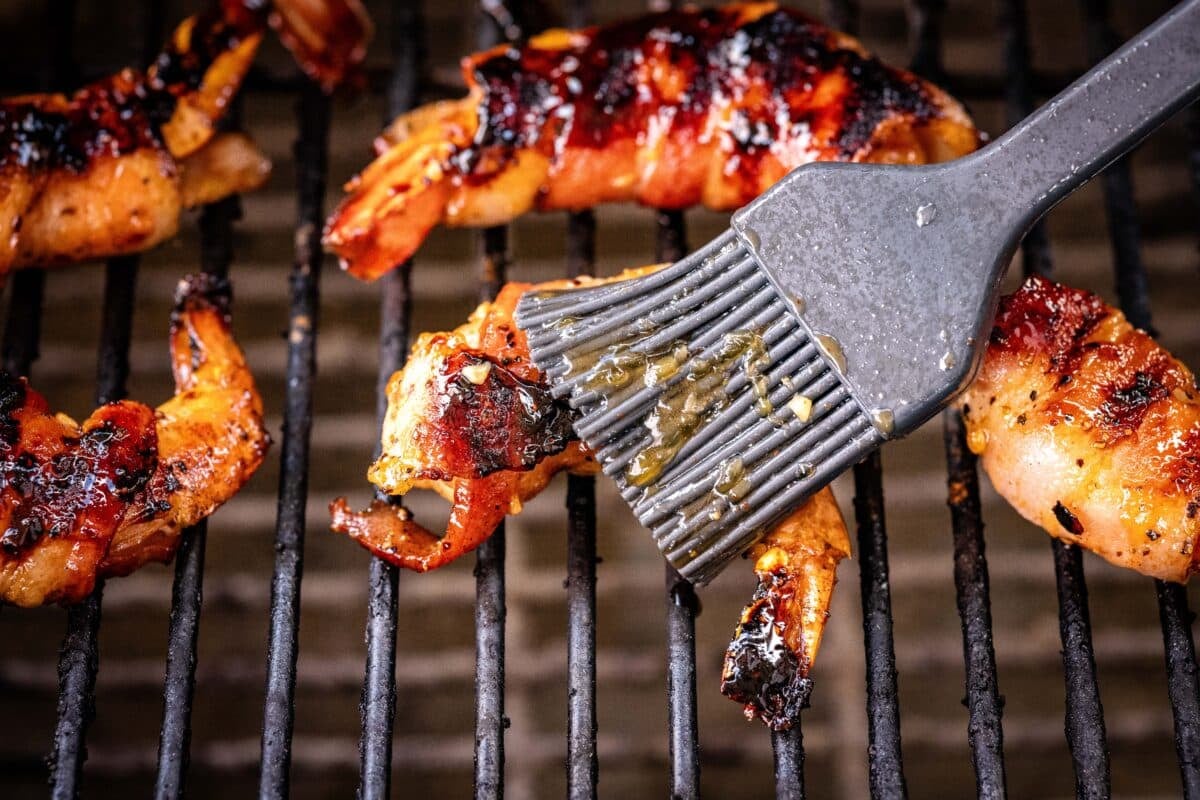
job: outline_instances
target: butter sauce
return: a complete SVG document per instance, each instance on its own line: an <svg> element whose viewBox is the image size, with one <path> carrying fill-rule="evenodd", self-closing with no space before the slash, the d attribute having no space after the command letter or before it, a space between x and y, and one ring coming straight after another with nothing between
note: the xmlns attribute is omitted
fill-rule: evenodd
<svg viewBox="0 0 1200 800"><path fill-rule="evenodd" d="M631 485L645 486L653 482L694 434L728 404L730 398L725 389L731 371L741 363L750 386L757 399L756 408L764 415L770 412L770 404L767 398L767 382L761 371L770 361L762 336L755 331L739 330L727 333L711 357L695 359L689 363L683 379L671 387L662 395L643 423L650 434L650 441L634 456L624 475ZM678 363L671 375L676 375L685 366L676 362L675 356L687 351L674 347L670 353L658 356L656 360L670 359L670 363ZM589 378L590 388L602 393L611 390L600 381L597 386L594 375ZM646 363L655 361L651 356Z"/></svg>

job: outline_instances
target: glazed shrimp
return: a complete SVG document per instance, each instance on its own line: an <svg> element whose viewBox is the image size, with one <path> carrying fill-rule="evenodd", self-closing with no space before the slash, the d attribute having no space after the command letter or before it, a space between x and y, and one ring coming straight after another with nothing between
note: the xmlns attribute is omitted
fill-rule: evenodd
<svg viewBox="0 0 1200 800"><path fill-rule="evenodd" d="M1111 562L1163 580L1183 582L1196 570L1200 515L1200 394L1193 374L1146 333L1133 327L1120 312L1106 305L1098 296L1035 277L1002 301L980 373L959 403L968 428L968 445L979 457L996 490L1026 518L1044 528L1050 535L1093 552Z"/></svg>
<svg viewBox="0 0 1200 800"><path fill-rule="evenodd" d="M407 260L435 225L482 226L499 224L531 210L578 209L606 202L635 201L652 207L681 208L697 204L728 211L749 202L794 167L817 160L923 163L953 158L975 149L979 137L959 105L936 87L869 56L858 42L773 3L736 3L714 9L670 11L580 31L552 30L534 37L521 48L503 46L466 58L462 66L470 94L461 100L433 104L400 117L377 142L378 159L346 185L347 196L328 222L324 241L354 276L370 280Z"/></svg>
<svg viewBox="0 0 1200 800"><path fill-rule="evenodd" d="M390 379L381 455L368 471L369 480L389 495L403 495L414 489L432 489L451 504L450 520L440 536L421 525L402 506L377 499L363 512L353 512L343 497L331 503L332 527L391 564L422 572L446 565L483 543L506 516L519 513L523 504L544 489L556 473L595 474L599 467L589 451L573 436L571 408L553 398L540 373L530 360L525 335L511 320L516 303L523 292L564 288L565 280L538 284L505 284L494 302L482 304L465 324L452 332L421 334L406 365ZM727 657L722 691L745 705L747 712L779 730L790 726L808 698L808 673L819 648L839 561L850 553L847 534L830 489L825 489L774 527L750 552L761 585L743 615ZM655 269L650 267L618 276L626 278Z"/></svg>

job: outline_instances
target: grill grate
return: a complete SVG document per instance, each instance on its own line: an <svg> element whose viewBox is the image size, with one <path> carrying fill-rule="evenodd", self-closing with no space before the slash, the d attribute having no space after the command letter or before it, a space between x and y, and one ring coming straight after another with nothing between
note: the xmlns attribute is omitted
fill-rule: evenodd
<svg viewBox="0 0 1200 800"><path fill-rule="evenodd" d="M358 795L364 800L381 800L390 796L392 741L395 706L395 652L398 603L397 598L399 570L381 559L372 556L368 575L367 654L361 700L360 782ZM377 385L377 419L381 430L387 406L386 385L390 375L403 366L407 355L411 309L410 264L390 272L381 279L379 370ZM423 20L419 4L398 3L392 11L396 14L392 38L394 69L388 89L386 122L416 105L419 90L418 73L422 59Z"/></svg>
<svg viewBox="0 0 1200 800"><path fill-rule="evenodd" d="M291 306L289 311L287 376L276 534L274 575L272 583L266 693L262 737L262 759L259 787L260 797L287 798L289 791L303 552L312 412L312 391L316 370L316 345L319 278L323 259L320 241L322 227L331 103L316 84L306 80L297 105L298 135L295 150L298 198L295 259L290 279Z"/></svg>
<svg viewBox="0 0 1200 800"><path fill-rule="evenodd" d="M505 582L505 524L501 521L493 534L478 548L475 571L476 591L476 657L475 790L477 798L502 798L504 783L504 733L508 723L505 713L505 629L506 607ZM493 299L504 281L508 263L506 227L496 227L481 231L480 238L482 252L479 294L481 301Z"/></svg>
<svg viewBox="0 0 1200 800"><path fill-rule="evenodd" d="M259 795L272 798L288 797L316 340L321 228L331 103L314 84L300 82L298 107L296 260L292 271L286 395ZM955 562L955 585L962 626L971 753L980 797L1003 797L1006 791L1001 716L976 459L966 447L960 417L948 412L943 420ZM862 592L872 798L905 797L880 458L877 454L854 469ZM596 509L593 479L571 477L567 486L568 730L568 797L595 797L598 778L596 727ZM1080 550L1053 542L1067 701L1065 728L1080 797L1109 797L1110 771ZM204 567L205 525L184 533L175 568L156 792L158 798L181 797L186 775ZM475 795L483 799L504 796L504 623L505 614L504 525L478 550ZM394 707L398 570L374 558L368 572L367 658L362 691L359 797L384 799L390 791ZM89 600L69 610L60 663L59 712L51 761L52 797L77 797L93 708L102 585ZM695 618L699 607L692 587L668 567L666 572L670 779L672 797L698 798L700 767L696 702ZM1178 759L1185 797L1200 798L1200 689L1186 593L1179 585L1156 582ZM1134 324L1151 329L1149 293L1128 158L1106 171L1103 183L1120 305ZM103 403L124 396L138 259L124 256L107 264L96 398ZM1010 123L1032 111L1034 94L1057 89L1062 79L1033 74L1030 64L1024 0L1003 0L1000 21L1004 39L1005 79L995 84L963 76L964 93L1003 94ZM5 369L27 376L37 356L45 272L30 270L15 275L1 353ZM416 105L423 59L420 3L393 2L393 68L387 90L389 118ZM408 271L400 268L382 280L378 413L382 421L385 382L406 356L411 305ZM909 7L913 70L946 83L941 58L943 0L911 0ZM201 261L204 270L222 275L228 269L238 202L232 198L204 209L201 219ZM777 798L804 798L803 735L799 726L773 736ZM70 51L74 0L54 0L49 21L58 47L48 48L47 86L66 86L74 72ZM571 277L595 272L595 217L585 210L568 216L566 273ZM495 227L481 233L480 298L494 297L508 269L507 230ZM1114 41L1104 0L1081 0L1089 59L1102 58ZM657 214L656 259L675 260L687 250L685 222L681 212L661 211ZM1022 245L1025 272L1047 274L1052 268L1048 237L1038 225ZM486 2L481 45L497 40L500 32L518 36L521 14L495 14L497 4ZM859 13L855 0L832 0L825 11L836 26L853 33ZM162 7L148 1L142 11L147 43L157 44L164 23ZM1190 113L1193 177L1200 194L1200 108ZM567 6L571 26L590 20L590 2L575 0Z"/></svg>
<svg viewBox="0 0 1200 800"><path fill-rule="evenodd" d="M95 685L99 662L98 639L102 613L103 579L98 579L92 595L68 610L66 634L61 647L58 667L59 685L57 719L51 757L52 798L73 798L78 795L86 753L86 733L95 713ZM101 325L97 358L97 380L95 400L98 405L123 399L126 395L134 302L140 256L133 255L111 258L106 265ZM142 7L143 29L143 62L148 63L157 51L155 24L160 24L160 15L151 2ZM23 332L35 335L39 332L44 277L28 284L38 306L29 310L28 328ZM70 26L75 10L72 2L50 12L66 12L65 20L51 22L55 32L64 33ZM52 67L52 83L66 77L71 65L69 55L65 55ZM24 346L24 358L36 358L36 341Z"/></svg>

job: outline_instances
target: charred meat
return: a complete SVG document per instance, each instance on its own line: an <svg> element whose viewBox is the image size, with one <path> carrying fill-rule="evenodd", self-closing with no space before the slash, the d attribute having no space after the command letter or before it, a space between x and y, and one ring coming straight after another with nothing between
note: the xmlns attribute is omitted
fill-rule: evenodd
<svg viewBox="0 0 1200 800"><path fill-rule="evenodd" d="M970 447L978 455L995 488L1020 513L1058 539L1094 552L1111 562L1160 579L1183 582L1196 570L1200 515L1200 394L1193 374L1145 332L1137 329L1096 295L1033 276L1018 291L1002 300L980 373L961 401Z"/></svg>
<svg viewBox="0 0 1200 800"><path fill-rule="evenodd" d="M354 276L371 280L406 260L437 224L479 226L500 224L530 210L579 209L605 202L634 201L654 207L681 208L698 204L725 211L746 204L796 166L818 160L924 163L957 157L975 148L978 135L959 105L938 88L870 56L857 41L774 3L735 3L718 8L669 11L579 31L551 30L518 47L502 46L463 60L469 96L420 108L397 119L377 142L378 158L346 186L347 196L327 224L325 242Z"/></svg>
<svg viewBox="0 0 1200 800"><path fill-rule="evenodd" d="M175 552L181 530L202 520L237 492L261 463L269 443L257 389L228 327L228 283L210 276L198 276L181 281L171 324L171 348L177 394L156 409L129 400L100 407L81 426L62 414L52 414L45 399L21 380L0 372L0 520L0 601L24 606L76 602L89 595L99 577L127 574L148 561L168 561Z"/></svg>

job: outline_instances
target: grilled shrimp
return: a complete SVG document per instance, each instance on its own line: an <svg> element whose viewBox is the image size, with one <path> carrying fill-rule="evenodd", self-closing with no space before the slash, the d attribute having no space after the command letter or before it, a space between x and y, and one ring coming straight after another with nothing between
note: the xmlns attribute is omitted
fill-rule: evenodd
<svg viewBox="0 0 1200 800"><path fill-rule="evenodd" d="M126 575L149 561L169 561L178 546L180 530L204 520L236 493L261 465L271 440L264 425L261 399L241 351L232 337L228 310L229 286L225 279L202 274L183 279L178 287L170 327L171 362L176 385L176 395L156 408L157 466L146 486L133 499L100 568L105 575Z"/></svg>
<svg viewBox="0 0 1200 800"><path fill-rule="evenodd" d="M794 725L811 692L809 673L821 643L839 562L850 555L850 545L844 521L831 491L827 486L771 529L748 553L760 582L751 601L746 607L725 656L721 692L744 705L747 718L760 717L771 729L784 730Z"/></svg>
<svg viewBox="0 0 1200 800"><path fill-rule="evenodd" d="M250 14L226 16L215 9L182 22L159 57L145 73L127 69L67 96L55 94L20 97L0 101L0 274L14 268L50 265L144 250L174 235L185 200L180 189L179 162L192 155L201 156L228 102L240 84L262 37ZM210 186L221 183L221 175L206 180ZM198 169L192 168L193 186Z"/></svg>
<svg viewBox="0 0 1200 800"><path fill-rule="evenodd" d="M150 561L168 561L174 554L182 528L198 523L235 494L260 466L269 443L256 386L229 331L227 281L204 275L184 279L178 288L170 335L176 395L155 410L131 400L104 405L80 425L61 414L51 415L46 400L21 380L0 372L0 575L0 601L24 606L77 602L91 593L99 576L124 575Z"/></svg>
<svg viewBox="0 0 1200 800"><path fill-rule="evenodd" d="M246 135L216 133L258 50L269 17L305 69L330 89L361 61L371 28L357 0L279 0L273 13L257 0L221 0L207 10L180 23L153 64L143 72L127 69L68 95L44 94L0 99L0 276L15 268L48 266L145 250L176 234L181 209L261 186L268 174L269 164Z"/></svg>
<svg viewBox="0 0 1200 800"><path fill-rule="evenodd" d="M1098 296L1035 277L1002 301L980 373L961 400L970 447L979 457L996 490L1024 516L1062 541L1087 549L1113 563L1165 580L1184 582L1196 570L1200 515L1200 397L1194 375L1146 333L1133 327L1120 312L1106 305Z"/></svg>
<svg viewBox="0 0 1200 800"><path fill-rule="evenodd" d="M450 521L440 537L416 522L407 508L378 499L364 512L353 512L342 497L330 505L333 530L350 536L380 558L402 567L422 572L445 565L481 544L507 515L519 513L523 504L544 489L556 473L595 474L599 467L586 447L573 436L571 408L553 398L529 355L525 334L512 323L516 302L524 291L564 288L565 280L539 284L506 284L493 302L481 305L464 325L450 333L424 333L416 341L406 366L390 379L381 455L368 471L369 480L388 495L402 495L413 489L432 489L452 504ZM850 553L846 529L829 488L824 490L773 528L751 551L760 587L744 613L726 659L723 690L777 730L789 727L808 698L808 670L817 655L839 560ZM656 268L651 267L618 275L626 279Z"/></svg>
<svg viewBox="0 0 1200 800"><path fill-rule="evenodd" d="M697 204L724 211L744 205L796 166L818 160L922 163L950 159L976 148L978 135L959 105L936 87L870 57L857 41L772 3L737 3L714 9L671 11L581 31L553 30L534 37L521 48L502 46L464 59L463 68L470 94L461 100L433 104L400 117L377 142L378 159L345 186L348 194L327 224L325 242L354 276L372 280L411 256L434 225L486 226L506 222L528 210L577 209L605 202L635 201L654 207L681 208Z"/></svg>
<svg viewBox="0 0 1200 800"><path fill-rule="evenodd" d="M98 569L131 500L151 480L157 461L154 411L140 403L124 401L101 406L81 425L63 415L51 414L47 401L23 380L0 371L0 462L4 468L0 497L0 601L30 607L52 602L78 602L93 591Z"/></svg>
<svg viewBox="0 0 1200 800"><path fill-rule="evenodd" d="M594 475L597 464L572 432L569 408L553 400L529 358L525 336L511 321L516 301L529 284L507 284L494 302L481 305L466 324L449 333L423 333L414 345L407 366L392 377L388 385L389 406L384 425L382 454L369 471L369 480L390 495L402 495L414 488L433 490L453 504L446 532L440 538L413 520L409 510L378 500L364 513L352 512L343 497L331 504L334 530L351 536L379 556L399 566L419 571L435 569L474 549L489 536L506 515L519 513L523 503L540 493L558 471Z"/></svg>

